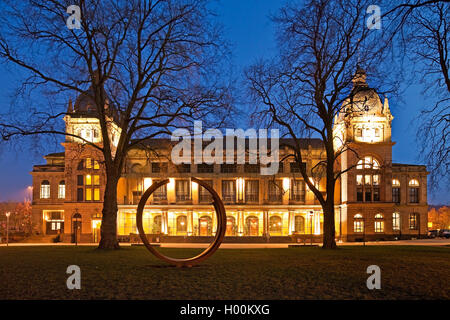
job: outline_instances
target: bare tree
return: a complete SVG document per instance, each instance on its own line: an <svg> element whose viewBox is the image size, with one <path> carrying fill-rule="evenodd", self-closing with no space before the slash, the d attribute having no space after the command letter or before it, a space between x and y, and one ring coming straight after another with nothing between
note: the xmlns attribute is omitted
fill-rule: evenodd
<svg viewBox="0 0 450 320"><path fill-rule="evenodd" d="M260 105L258 116L266 121L268 125L280 128L287 137L293 138L294 143L292 156L299 165L301 175L309 188L321 204L324 216L323 248L335 248L335 185L343 173L354 167L350 165L347 169L341 169L339 163L340 156L346 151L357 152L333 133L334 120L340 111L348 107L357 105L364 106L365 101L357 101L353 99L361 88L356 86L352 89L352 82L358 62L369 69L375 75L379 60L383 52L383 39L372 39L377 36L366 27L365 14L370 2L359 0L342 2L336 1L318 0L320 1L306 1L306 4L287 4L273 20L277 24L279 54L273 61L263 61L249 68L246 73L250 93L256 104ZM312 168L307 168L302 165L308 155L308 146L302 143L302 138L317 137L321 139L325 150L324 159ZM317 179L318 174L327 179L325 194L322 194L311 178ZM363 76L363 70L358 70L358 76Z"/></svg>
<svg viewBox="0 0 450 320"><path fill-rule="evenodd" d="M14 1L6 0L1 3L0 57L9 64L18 67L26 76L19 91L23 97L35 98L44 95L50 97L47 106L31 99L32 104L26 103L25 99L18 99L17 109L0 113L0 133L3 139L15 139L20 136L37 135L61 135L81 141L101 154L107 180L103 204L100 248L118 248L116 220L117 216L117 184L122 172L128 151L147 139L170 133L174 128L187 126L194 118L213 122L229 111L230 90L220 63L227 53L225 44L205 0L134 0L76 1L81 13L80 29L70 29L65 26L71 12L66 10L75 1L41 0ZM71 113L71 108L66 112L67 99L74 94L80 95L92 105L87 111L99 119L102 143L94 143L75 132L67 133L62 126L60 118ZM116 135L111 132L113 126L117 126Z"/></svg>
<svg viewBox="0 0 450 320"><path fill-rule="evenodd" d="M448 185L450 181L450 92L450 79L449 74L450 62L449 51L450 33L448 19L450 15L450 5L442 3L422 7L414 11L408 26L410 54L417 65L422 66L417 74L424 87L424 94L434 101L433 105L424 107L418 117L419 128L417 137L421 147L420 151L421 159L425 160L430 171L430 185L436 189L442 180Z"/></svg>
<svg viewBox="0 0 450 320"><path fill-rule="evenodd" d="M408 72L412 70L412 82L421 84L423 88L423 93L431 102L428 106L424 106L416 119L418 124L417 139L420 144L420 159L425 161L431 173L429 185L433 188L437 188L443 177L446 184L450 183L449 138L450 108L450 78L449 71L450 67L449 50L449 26L450 7L447 1L431 0L426 1L414 0L398 4L397 0L393 2L390 9L384 15L390 22L388 31L391 39L404 54L409 61L410 68L406 68L402 72Z"/></svg>

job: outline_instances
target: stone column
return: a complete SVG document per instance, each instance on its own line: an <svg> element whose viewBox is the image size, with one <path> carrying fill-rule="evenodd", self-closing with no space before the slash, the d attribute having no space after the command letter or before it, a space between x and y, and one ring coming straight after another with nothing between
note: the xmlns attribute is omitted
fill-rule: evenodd
<svg viewBox="0 0 450 320"><path fill-rule="evenodd" d="M315 211L314 214L313 218L314 224L313 232L315 235L319 235L321 233L320 226L320 212Z"/></svg>
<svg viewBox="0 0 450 320"><path fill-rule="evenodd" d="M268 236L268 211L266 210L264 211L263 212L263 236Z"/></svg>
<svg viewBox="0 0 450 320"><path fill-rule="evenodd" d="M294 231L294 213L293 211L289 211L288 216L288 235L292 235Z"/></svg>
<svg viewBox="0 0 450 320"><path fill-rule="evenodd" d="M237 218L238 228L238 234L239 236L243 236L244 232L244 216L242 211L238 211L238 216L237 214L238 220Z"/></svg>
<svg viewBox="0 0 450 320"><path fill-rule="evenodd" d="M187 234L188 236L192 236L193 234L193 214L192 210L188 210L187 213Z"/></svg>
<svg viewBox="0 0 450 320"><path fill-rule="evenodd" d="M161 226L161 230L162 234L168 235L168 215L167 211L163 211L162 214Z"/></svg>

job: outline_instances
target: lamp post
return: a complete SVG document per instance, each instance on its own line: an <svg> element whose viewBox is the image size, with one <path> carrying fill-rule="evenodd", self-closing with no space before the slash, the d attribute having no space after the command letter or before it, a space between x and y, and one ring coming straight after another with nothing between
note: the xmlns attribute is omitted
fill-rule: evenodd
<svg viewBox="0 0 450 320"><path fill-rule="evenodd" d="M362 218L363 222L363 245L365 248L365 241L366 243L365 236L365 231L366 225L365 220L365 216Z"/></svg>
<svg viewBox="0 0 450 320"><path fill-rule="evenodd" d="M10 212L6 212L5 214L7 218L6 231L6 243L8 247L9 245L9 218L11 213Z"/></svg>
<svg viewBox="0 0 450 320"><path fill-rule="evenodd" d="M309 212L310 220L310 235L311 247L313 244L313 237L312 239L313 235L312 220L314 214L313 211L311 211Z"/></svg>
<svg viewBox="0 0 450 320"><path fill-rule="evenodd" d="M33 187L32 186L28 186L27 189L27 200L31 202L32 200L33 191Z"/></svg>
<svg viewBox="0 0 450 320"><path fill-rule="evenodd" d="M75 211L72 215L72 231L74 234L74 238L75 244L77 247L78 243L78 236L79 224L81 221L77 208Z"/></svg>

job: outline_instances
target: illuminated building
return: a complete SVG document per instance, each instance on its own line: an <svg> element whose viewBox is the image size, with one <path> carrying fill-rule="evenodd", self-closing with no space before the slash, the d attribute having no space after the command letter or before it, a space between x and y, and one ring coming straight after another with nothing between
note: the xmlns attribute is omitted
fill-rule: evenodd
<svg viewBox="0 0 450 320"><path fill-rule="evenodd" d="M176 166L168 160L173 143L168 139L151 139L128 153L127 162L118 185L118 204L117 227L120 241L135 241L137 237L135 218L137 205L144 190L157 180L169 178L170 182L152 195L144 209L144 228L153 241L183 241L208 242L216 230L216 219L209 194L205 190L189 180L191 176L208 180L224 201L227 213L227 227L225 242L303 242L312 238L320 242L323 226L322 208L301 177L298 165L288 160L281 162L279 172L273 176L261 176L259 164L185 164ZM344 102L341 112L336 116L334 131L336 151L345 146L337 164L339 170L353 167L344 173L338 182L335 193L335 212L336 238L346 241L421 237L427 234L427 174L425 166L396 164L392 162L391 124L393 119L387 98L382 102L375 90L368 87L364 70L358 69L351 98ZM100 237L101 214L105 180L101 155L91 146L84 145L80 139L67 136L63 152L45 156L47 164L33 166L33 218L43 235L61 233L64 241L98 242ZM65 119L67 132L79 135L90 142L101 143L98 121L86 95L81 95L72 107L71 102ZM303 139L302 144L307 172L324 158L323 144L317 139ZM111 107L109 133L114 145L120 132ZM280 139L280 158L289 153L293 140ZM314 183L324 194L326 182L324 178L313 178Z"/></svg>

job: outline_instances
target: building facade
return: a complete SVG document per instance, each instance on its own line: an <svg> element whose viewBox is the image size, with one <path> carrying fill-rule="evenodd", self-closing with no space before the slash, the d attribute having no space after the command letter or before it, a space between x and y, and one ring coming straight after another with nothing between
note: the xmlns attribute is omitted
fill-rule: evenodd
<svg viewBox="0 0 450 320"><path fill-rule="evenodd" d="M166 139L152 139L130 151L118 187L118 202L117 229L120 242L138 241L135 214L142 193L153 183L162 179L169 179L169 183L157 190L150 198L145 207L143 218L144 229L152 241L176 241L208 242L215 233L217 222L209 193L189 179L195 177L207 181L217 192L225 204L227 219L225 242L289 242L320 241L323 227L323 215L321 205L303 181L298 164L288 158L280 162L278 174L260 175L260 164L248 164L248 153L245 164L187 164L175 165L169 159L173 143ZM335 214L336 238L343 241L403 239L423 237L427 232L427 172L425 166L392 163L391 125L393 118L386 97L383 103L378 94L367 85L364 70L357 69L351 99L345 101L334 123L335 148L341 153L335 169L344 171L336 186L335 197ZM105 180L102 157L97 149L84 143L78 136L93 143L101 143L99 123L88 95L80 95L72 108L71 101L65 120L68 135L62 144L64 152L45 155L46 164L33 166L33 218L39 234L58 235L63 242L98 242L100 238L101 217ZM318 138L301 140L303 164L308 171L324 159L324 146ZM113 146L116 142L121 130L115 123L116 115L111 112L108 130ZM280 139L280 159L291 153L293 140ZM326 181L318 176L314 182L325 195Z"/></svg>

